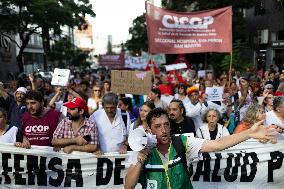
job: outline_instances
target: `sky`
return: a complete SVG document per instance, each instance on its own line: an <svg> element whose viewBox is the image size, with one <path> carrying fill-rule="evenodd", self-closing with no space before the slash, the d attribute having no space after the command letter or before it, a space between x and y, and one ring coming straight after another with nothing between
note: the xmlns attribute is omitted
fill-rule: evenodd
<svg viewBox="0 0 284 189"><path fill-rule="evenodd" d="M91 0L93 7L94 12L96 13L96 17L88 19L93 26L94 42L96 53L100 53L100 54L104 52L107 44L107 36L112 34L112 44L120 44L125 41L129 38L128 29L132 26L132 22L136 17L141 15L145 10L145 0Z"/></svg>

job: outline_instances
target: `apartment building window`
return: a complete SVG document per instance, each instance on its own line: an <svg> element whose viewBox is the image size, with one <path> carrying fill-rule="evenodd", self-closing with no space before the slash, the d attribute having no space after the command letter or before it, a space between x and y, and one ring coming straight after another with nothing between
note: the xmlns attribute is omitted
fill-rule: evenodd
<svg viewBox="0 0 284 189"><path fill-rule="evenodd" d="M280 40L284 40L284 30L279 30L278 32L277 39Z"/></svg>
<svg viewBox="0 0 284 189"><path fill-rule="evenodd" d="M275 0L275 4L277 9L282 10L284 10L284 0Z"/></svg>
<svg viewBox="0 0 284 189"><path fill-rule="evenodd" d="M259 0L261 1L257 2L254 8L254 12L255 16L258 16L266 14L265 13L265 9L263 0Z"/></svg>

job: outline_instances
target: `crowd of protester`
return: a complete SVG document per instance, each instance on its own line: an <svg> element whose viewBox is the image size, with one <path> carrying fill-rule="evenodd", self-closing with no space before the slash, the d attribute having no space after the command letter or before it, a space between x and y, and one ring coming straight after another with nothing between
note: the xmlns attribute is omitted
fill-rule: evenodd
<svg viewBox="0 0 284 189"><path fill-rule="evenodd" d="M200 77L196 74L192 76L186 71L176 71L170 74L165 73L153 76L153 85L148 94L143 96L131 94L116 94L112 92L110 74L109 70L103 70L95 73L91 72L73 73L74 77L70 81L67 87L52 86L50 80L43 78L36 74L22 75L10 85L0 83L0 141L14 143L16 147L29 148L33 145L54 147L55 152L62 149L66 153L78 151L100 154L111 152L127 153L128 147L128 136L134 129L141 127L147 132L151 132L146 120L148 113L155 108L161 108L167 111L170 119L171 134L183 134L205 139L212 140L249 129L254 123L263 120L266 125L276 125L281 133L284 126L284 72L272 70L266 71L260 76L248 69L243 75L238 71L233 69L230 74L225 72L218 76L211 70L206 72L206 76ZM221 101L207 101L206 87L223 86L224 90Z"/></svg>

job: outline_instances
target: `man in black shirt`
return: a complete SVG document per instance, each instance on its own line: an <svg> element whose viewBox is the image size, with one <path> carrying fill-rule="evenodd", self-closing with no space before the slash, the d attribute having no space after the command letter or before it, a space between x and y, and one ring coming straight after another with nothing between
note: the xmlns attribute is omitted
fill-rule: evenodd
<svg viewBox="0 0 284 189"><path fill-rule="evenodd" d="M8 119L10 123L11 126L14 126L21 127L22 120L21 119L22 114L27 111L27 109L25 103L25 95L27 91L28 90L24 87L19 87L16 91L14 95L14 96L10 94L5 90L3 86L0 86L0 95L3 102L8 106L4 107L6 106L2 107L7 109L5 110L8 111Z"/></svg>
<svg viewBox="0 0 284 189"><path fill-rule="evenodd" d="M193 133L195 137L195 127L194 123L192 119L186 116L185 108L182 101L175 99L171 101L169 105L169 112L171 131L170 135L179 134L184 134Z"/></svg>

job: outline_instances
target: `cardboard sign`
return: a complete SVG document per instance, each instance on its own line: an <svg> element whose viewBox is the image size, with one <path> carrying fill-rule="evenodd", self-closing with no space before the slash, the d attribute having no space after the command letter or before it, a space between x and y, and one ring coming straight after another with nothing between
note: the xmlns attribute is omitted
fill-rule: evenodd
<svg viewBox="0 0 284 189"><path fill-rule="evenodd" d="M68 69L62 69L56 68L55 67L54 72L51 83L53 85L59 86L63 86L64 87L68 85L70 74L70 70Z"/></svg>
<svg viewBox="0 0 284 189"><path fill-rule="evenodd" d="M179 63L177 64L165 65L166 71L177 70L184 69L188 68L187 67L186 63Z"/></svg>
<svg viewBox="0 0 284 189"><path fill-rule="evenodd" d="M116 70L112 70L111 73L111 88L114 93L125 94L132 94L143 95L147 94L150 90L152 85L151 74L150 72L140 71L136 71Z"/></svg>
<svg viewBox="0 0 284 189"><path fill-rule="evenodd" d="M224 89L224 87L206 87L206 89L205 93L208 95L207 100L210 101L221 101L223 100L222 96Z"/></svg>

